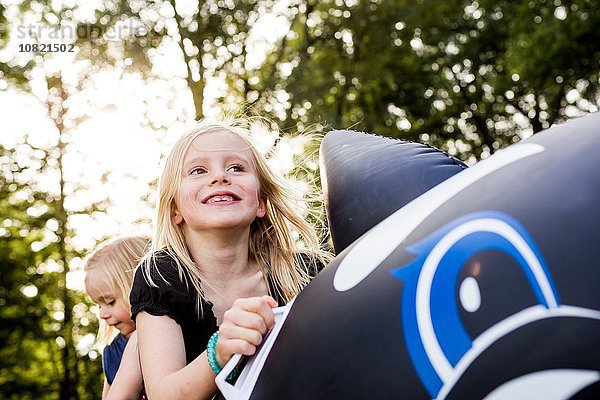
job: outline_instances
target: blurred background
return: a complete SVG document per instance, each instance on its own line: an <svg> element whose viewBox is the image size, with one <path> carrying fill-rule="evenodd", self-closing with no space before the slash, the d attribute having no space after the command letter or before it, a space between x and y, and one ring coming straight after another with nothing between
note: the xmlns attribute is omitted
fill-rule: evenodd
<svg viewBox="0 0 600 400"><path fill-rule="evenodd" d="M0 399L99 399L102 386L101 352L95 345L97 322L93 305L83 290L82 257L101 240L119 235L151 232L154 196L161 158L185 127L196 119L236 110L268 117L287 134L281 141L265 132L266 144L277 144L273 157L284 171L293 170L306 145L293 139L297 132L348 128L431 144L471 164L557 123L599 110L600 95L600 0L463 1L453 0L205 0L64 0L42 1L0 0ZM303 172L318 175L315 161Z"/></svg>

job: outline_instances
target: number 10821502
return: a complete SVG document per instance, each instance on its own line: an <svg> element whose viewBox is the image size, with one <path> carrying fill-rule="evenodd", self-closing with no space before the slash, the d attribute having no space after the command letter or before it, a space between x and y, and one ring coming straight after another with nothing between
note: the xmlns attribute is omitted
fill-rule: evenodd
<svg viewBox="0 0 600 400"><path fill-rule="evenodd" d="M45 53L56 52L74 52L75 48L74 44L48 44L40 43L42 44L34 43L30 44L29 42L24 44L19 44L19 52L41 52Z"/></svg>

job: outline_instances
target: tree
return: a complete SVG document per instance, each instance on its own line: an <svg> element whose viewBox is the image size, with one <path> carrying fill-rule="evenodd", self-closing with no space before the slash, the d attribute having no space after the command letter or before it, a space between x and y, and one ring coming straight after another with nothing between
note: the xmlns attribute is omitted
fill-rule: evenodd
<svg viewBox="0 0 600 400"><path fill-rule="evenodd" d="M195 110L195 120L205 116L207 86L212 79L227 86L216 99L223 107L236 108L241 104L250 103L260 96L261 87L254 77L259 66L253 66L252 59L254 42L252 38L252 31L261 15L269 11L276 1L270 0L256 0L237 2L230 0L212 0L193 2L177 2L173 0L144 1L137 2L122 2L106 3L96 10L93 22L78 22L78 44L82 49L82 53L96 64L103 63L114 65L121 59L129 59L129 69L143 72L147 78L157 78L164 74L157 72L157 64L165 63L164 55L168 54L168 66L185 78ZM179 52L173 53L174 43ZM112 52L116 47L118 52Z"/></svg>
<svg viewBox="0 0 600 400"><path fill-rule="evenodd" d="M7 239L0 252L0 261L7 279L3 279L0 301L7 305L2 308L0 330L0 350L6 363L1 380L0 398L24 398L75 399L98 398L102 390L101 365L96 352L78 346L80 338L94 336L97 326L86 295L67 286L72 261L83 257L82 250L71 245L75 235L70 219L77 214L89 214L103 210L105 204L94 202L81 209L68 208L66 204L67 199L83 187L65 179L65 156L73 151L69 144L71 131L85 116L85 110L70 110L74 94L80 92L89 76L61 68L59 58L51 53L18 55L14 41L2 30L2 37L10 42L6 53L14 55L3 65L1 78L11 83L13 91L27 93L37 88L35 96L45 108L41 117L46 119L49 126L47 135L56 139L43 147L34 145L26 139L13 149L2 149L2 159L0 208L4 217L2 233ZM19 17L38 18L36 26L42 31L57 29L57 25L52 26L49 15L39 11L40 4L35 2L23 2ZM43 41L43 36L31 39Z"/></svg>
<svg viewBox="0 0 600 400"><path fill-rule="evenodd" d="M473 154L477 159L571 117L578 116L597 109L599 89L600 53L597 30L593 29L600 17L598 2L586 0L566 3L541 1L525 3L486 1L462 3L444 24L423 34L423 40L438 48L429 58L431 66L437 65L442 73L438 85L429 89L435 109L431 127L437 126L437 132L430 132L444 140L458 132L463 153ZM569 105L570 97L581 98L576 105Z"/></svg>
<svg viewBox="0 0 600 400"><path fill-rule="evenodd" d="M302 123L325 121L337 128L353 127L391 136L428 142L472 162L563 119L597 110L600 51L597 27L600 7L597 0L565 2L451 1L423 0L416 2L400 1L305 1L296 3L295 17L284 54L277 66L275 89L288 92L287 118Z"/></svg>
<svg viewBox="0 0 600 400"><path fill-rule="evenodd" d="M61 196L41 190L31 177L46 174L53 168L51 160L56 160L51 152L24 142L11 151L0 146L2 163L0 174L0 211L3 217L0 233L2 244L0 248L0 263L2 267L0 283L0 366L3 372L0 378L0 397L8 399L39 398L95 398L101 391L101 380L79 379L80 375L101 375L101 366L97 359L90 358L90 353L76 354L73 339L94 332L98 325L80 322L92 320L88 305L83 302L82 294L69 290L66 285L67 264L73 252L67 245L68 229L60 223L64 221ZM59 379L68 372L68 379ZM73 308L77 309L75 315L71 314Z"/></svg>

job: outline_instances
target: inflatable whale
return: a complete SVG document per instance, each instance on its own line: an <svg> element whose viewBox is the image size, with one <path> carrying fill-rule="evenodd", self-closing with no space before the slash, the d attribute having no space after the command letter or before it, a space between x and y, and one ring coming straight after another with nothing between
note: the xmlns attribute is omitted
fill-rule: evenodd
<svg viewBox="0 0 600 400"><path fill-rule="evenodd" d="M321 166L331 232L337 256L290 304L277 310L277 324L254 357L247 364L234 386L224 380L238 359L233 359L216 379L223 398L234 399L600 399L600 169L600 112L549 129L503 150L469 168L445 154L429 147L355 132L335 131L325 136L321 149Z"/></svg>

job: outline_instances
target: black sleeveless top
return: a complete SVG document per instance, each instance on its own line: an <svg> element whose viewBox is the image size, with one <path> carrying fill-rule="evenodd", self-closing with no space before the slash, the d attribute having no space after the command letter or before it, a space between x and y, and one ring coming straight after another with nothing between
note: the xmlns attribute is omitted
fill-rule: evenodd
<svg viewBox="0 0 600 400"><path fill-rule="evenodd" d="M167 315L180 325L184 340L186 355L186 364L188 364L204 351L211 335L218 330L217 322L213 312L211 303L201 299L202 312L200 316L196 307L196 292L188 277L184 275L180 278L174 259L164 251L159 251L153 257L157 266L151 268L151 277L156 287L149 284L143 274L141 266L136 269L130 299L133 322L139 312L144 311L151 315L158 316ZM298 254L305 261L299 265L308 265L308 273L312 279L325 265L304 254ZM274 289L274 285L269 276L268 283L270 292L280 306L286 304Z"/></svg>

